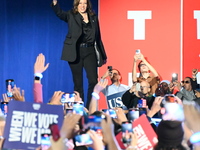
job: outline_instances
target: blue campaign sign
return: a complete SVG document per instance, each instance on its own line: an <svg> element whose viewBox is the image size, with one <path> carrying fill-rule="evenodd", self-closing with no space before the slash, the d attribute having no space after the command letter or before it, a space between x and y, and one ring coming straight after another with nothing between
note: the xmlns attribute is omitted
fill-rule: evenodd
<svg viewBox="0 0 200 150"><path fill-rule="evenodd" d="M40 146L41 140L41 134L44 133L50 133L49 125L53 123L59 124L58 125L60 129L64 118L63 114L63 110L62 106L56 105L52 105L36 103L24 102L12 101L9 103L8 110L8 114L6 120L6 124L4 132L4 136L5 140L3 148L18 149L31 150L35 150L36 147Z"/></svg>
<svg viewBox="0 0 200 150"><path fill-rule="evenodd" d="M127 91L122 91L124 92L121 92L107 96L107 100L108 108L111 109L115 107L124 107L124 105L121 99L122 95Z"/></svg>

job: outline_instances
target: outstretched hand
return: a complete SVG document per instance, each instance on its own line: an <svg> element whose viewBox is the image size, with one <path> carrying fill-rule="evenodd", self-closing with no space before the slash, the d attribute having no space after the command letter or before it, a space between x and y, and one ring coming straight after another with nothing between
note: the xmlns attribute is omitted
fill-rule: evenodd
<svg viewBox="0 0 200 150"><path fill-rule="evenodd" d="M17 100L18 101L25 101L25 94L24 90L20 90L20 88L18 87L16 87L16 84L13 89L13 99Z"/></svg>
<svg viewBox="0 0 200 150"><path fill-rule="evenodd" d="M34 73L42 73L49 67L49 63L48 62L45 66L45 56L41 53L37 56L34 66Z"/></svg>
<svg viewBox="0 0 200 150"><path fill-rule="evenodd" d="M101 80L103 79L101 79L95 86L93 91L99 94L108 84L108 80L106 79Z"/></svg>
<svg viewBox="0 0 200 150"><path fill-rule="evenodd" d="M50 101L50 104L57 105L61 105L62 103L60 101L61 98L64 93L65 92L59 91L55 91Z"/></svg>

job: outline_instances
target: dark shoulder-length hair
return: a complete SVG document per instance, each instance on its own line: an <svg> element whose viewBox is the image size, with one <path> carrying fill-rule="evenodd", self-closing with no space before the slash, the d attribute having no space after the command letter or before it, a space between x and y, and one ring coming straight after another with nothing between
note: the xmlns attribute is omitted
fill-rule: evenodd
<svg viewBox="0 0 200 150"><path fill-rule="evenodd" d="M92 4L90 0L87 0L87 10L86 10L90 15L94 15L94 11L92 9ZM78 13L78 7L80 0L74 0L73 7L74 5L73 11L74 13Z"/></svg>

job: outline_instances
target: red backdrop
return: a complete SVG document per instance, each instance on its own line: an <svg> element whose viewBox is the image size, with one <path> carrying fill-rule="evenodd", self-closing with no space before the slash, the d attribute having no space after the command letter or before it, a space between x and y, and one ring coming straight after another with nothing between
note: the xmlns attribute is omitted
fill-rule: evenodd
<svg viewBox="0 0 200 150"><path fill-rule="evenodd" d="M133 57L136 49L140 49L142 53L159 73L163 79L171 80L171 74L175 72L179 74L179 80L181 80L183 76L187 75L191 76L191 69L198 66L200 59L198 49L200 47L199 40L197 37L197 19L194 19L194 10L200 10L200 1L195 0L195 2L188 0L183 1L179 0L137 0L125 0L121 1L105 0L99 0L99 13L100 25L102 37L108 58L108 61L106 65L100 68L99 73L102 77L108 66L112 66L120 71L123 77L122 83L128 85L132 79L128 78L128 74L132 72ZM106 107L104 100L100 100L100 108Z"/></svg>

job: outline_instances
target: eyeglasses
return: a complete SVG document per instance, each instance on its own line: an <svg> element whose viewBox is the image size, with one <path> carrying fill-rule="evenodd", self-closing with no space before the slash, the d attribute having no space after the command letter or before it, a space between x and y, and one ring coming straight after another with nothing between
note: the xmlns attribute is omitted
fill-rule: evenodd
<svg viewBox="0 0 200 150"><path fill-rule="evenodd" d="M189 81L182 81L183 85L184 83L188 84L191 82Z"/></svg>
<svg viewBox="0 0 200 150"><path fill-rule="evenodd" d="M143 88L149 88L149 86L140 86L141 90Z"/></svg>

